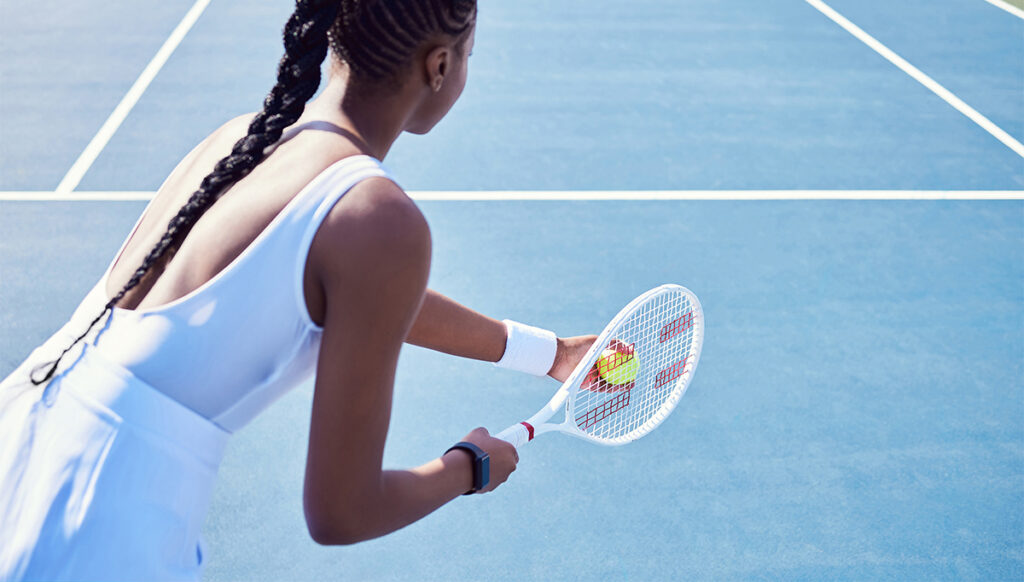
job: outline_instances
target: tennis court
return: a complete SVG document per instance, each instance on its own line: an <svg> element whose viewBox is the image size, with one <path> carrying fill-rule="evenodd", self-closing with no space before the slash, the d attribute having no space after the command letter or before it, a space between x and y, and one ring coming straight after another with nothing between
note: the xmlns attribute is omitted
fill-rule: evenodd
<svg viewBox="0 0 1024 582"><path fill-rule="evenodd" d="M206 580L1024 580L1024 145L1024 11L997 0L733 0L635 0L481 3L469 86L450 116L430 136L400 138L385 163L421 204L435 237L431 286L487 314L542 325L565 335L597 332L629 299L663 282L681 283L701 297L706 315L706 342L696 378L674 414L654 433L627 447L606 448L559 436L541 437L523 449L518 472L494 494L460 500L386 538L348 547L320 548L307 535L300 502L312 386L295 390L233 438L205 530ZM273 78L289 2L110 0L69 2L0 3L0 377L60 325L102 272L153 191L184 154L225 120L258 107ZM409 347L400 362L386 463L397 468L431 459L476 425L497 431L535 412L557 384Z"/></svg>

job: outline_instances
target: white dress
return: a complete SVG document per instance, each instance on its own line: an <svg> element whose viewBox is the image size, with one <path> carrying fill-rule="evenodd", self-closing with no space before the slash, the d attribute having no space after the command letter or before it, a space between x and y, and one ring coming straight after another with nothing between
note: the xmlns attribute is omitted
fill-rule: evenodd
<svg viewBox="0 0 1024 582"><path fill-rule="evenodd" d="M107 272L83 301L67 324L0 384L0 580L198 580L202 556L199 539L216 474L228 437L287 391L310 377L319 355L321 329L308 318L302 283L308 249L321 222L345 192L363 179L388 176L376 159L357 155L332 164L299 193L237 259L202 287L168 305L135 311L118 309L67 357L55 378L44 388L33 386L27 377L33 368L51 361L103 310Z"/></svg>

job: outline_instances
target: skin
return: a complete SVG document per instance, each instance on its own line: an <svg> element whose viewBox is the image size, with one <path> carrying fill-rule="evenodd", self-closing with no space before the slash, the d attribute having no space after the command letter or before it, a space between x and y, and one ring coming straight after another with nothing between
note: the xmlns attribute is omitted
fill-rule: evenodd
<svg viewBox="0 0 1024 582"><path fill-rule="evenodd" d="M427 222L412 200L392 181L376 178L359 183L330 211L313 240L305 269L304 291L310 318L324 328L318 362L304 488L305 515L311 536L321 544L348 544L386 534L417 520L472 488L471 458L459 449L408 470L383 470L382 459L391 410L395 370L403 341L455 355L493 362L501 358L507 341L504 325L427 288L432 243ZM307 183L338 159L365 153L382 160L401 132L426 133L447 114L464 89L473 31L463 39L440 38L425 44L394 85L374 85L351 78L344 64L334 61L328 85L252 174L235 184L198 222L175 255L128 295L119 307L126 310L159 306L183 296L204 284L236 258ZM168 220L215 164L245 132L251 115L233 120L212 134L181 162L159 191L108 280L108 297L117 292L162 233ZM487 451L492 459L489 492L507 480L519 460L515 448L478 427L462 438ZM560 381L567 377L596 337L559 338L557 356L548 375Z"/></svg>

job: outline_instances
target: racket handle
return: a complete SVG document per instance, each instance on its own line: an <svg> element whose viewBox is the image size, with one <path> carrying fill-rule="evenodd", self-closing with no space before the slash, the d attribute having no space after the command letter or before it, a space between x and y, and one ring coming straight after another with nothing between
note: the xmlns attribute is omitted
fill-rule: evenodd
<svg viewBox="0 0 1024 582"><path fill-rule="evenodd" d="M517 448L520 448L532 439L534 435L534 430L532 426L527 423L523 422L509 427L494 437L504 440Z"/></svg>

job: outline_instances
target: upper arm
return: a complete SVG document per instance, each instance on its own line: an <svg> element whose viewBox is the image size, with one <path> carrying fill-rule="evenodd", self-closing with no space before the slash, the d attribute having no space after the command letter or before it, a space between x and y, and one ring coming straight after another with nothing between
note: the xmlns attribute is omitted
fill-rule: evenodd
<svg viewBox="0 0 1024 582"><path fill-rule="evenodd" d="M325 298L323 332L317 371L306 472L305 501L307 520L312 528L321 526L354 509L349 504L372 498L379 486L384 445L390 414L394 375L400 348L414 321L425 293L430 261L430 235L423 215L398 187L388 180L372 179L360 183L337 204L320 227L311 246L308 265Z"/></svg>

